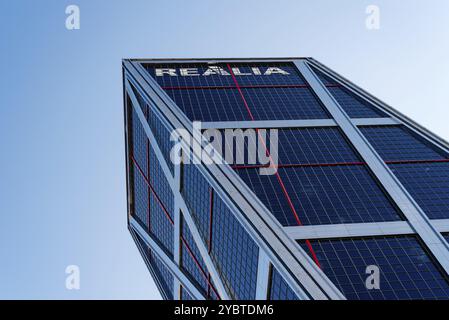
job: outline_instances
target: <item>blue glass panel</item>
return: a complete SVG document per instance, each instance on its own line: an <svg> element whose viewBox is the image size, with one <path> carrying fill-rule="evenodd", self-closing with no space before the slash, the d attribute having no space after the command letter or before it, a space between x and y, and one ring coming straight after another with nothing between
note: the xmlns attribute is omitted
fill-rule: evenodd
<svg viewBox="0 0 449 320"><path fill-rule="evenodd" d="M181 261L182 268L187 272L193 282L200 288L201 288L204 295L207 295L208 286L207 277L207 270L206 266L198 249L196 245L189 229L185 221L182 221L182 236L184 241L182 242Z"/></svg>
<svg viewBox="0 0 449 320"><path fill-rule="evenodd" d="M153 192L150 195L150 233L154 236L161 246L167 253L168 255L173 256L173 248L174 236L173 225L170 221L163 209L162 205L157 199Z"/></svg>
<svg viewBox="0 0 449 320"><path fill-rule="evenodd" d="M187 117L193 121L233 121L250 120L249 114L238 91L235 89L196 89L194 90L175 90L167 91L168 94L181 110L185 113Z"/></svg>
<svg viewBox="0 0 449 320"><path fill-rule="evenodd" d="M421 299L449 299L449 287L448 283L433 261L426 253L416 238L412 236L392 237L312 241L312 245L324 272L344 294L349 300L390 300ZM380 273L379 289L367 289L366 281L369 276L366 272L367 266L378 266ZM300 242L307 253L305 243Z"/></svg>
<svg viewBox="0 0 449 320"><path fill-rule="evenodd" d="M173 293L172 295L173 287L173 276L169 270L151 250L144 240L135 232L131 231L136 238L142 250L142 253L149 263L152 274L155 278L154 280L157 284L159 289L162 290L161 294L165 294L169 299L173 299Z"/></svg>
<svg viewBox="0 0 449 320"><path fill-rule="evenodd" d="M154 136L156 141L167 164L173 174L174 170L174 166L170 158L170 154L173 144L173 143L170 139L170 130L167 129L157 115L152 111L149 116L148 123Z"/></svg>
<svg viewBox="0 0 449 320"><path fill-rule="evenodd" d="M132 84L131 87L134 94L137 99L139 105L146 119L148 116L149 112L149 108L148 104L146 104L142 97L138 92Z"/></svg>
<svg viewBox="0 0 449 320"><path fill-rule="evenodd" d="M430 144L430 143L419 137L402 126L372 126L368 127L361 127L360 129L371 144L385 161L421 160L435 160L447 158L447 156L440 150Z"/></svg>
<svg viewBox="0 0 449 320"><path fill-rule="evenodd" d="M279 174L295 209L301 223L305 225L314 225L389 221L400 220L397 210L371 176L366 168L362 166L331 166L283 168L279 169ZM277 176L262 176L257 169L245 169L236 171L279 221L283 226L292 226L298 224Z"/></svg>
<svg viewBox="0 0 449 320"><path fill-rule="evenodd" d="M204 242L209 245L210 212L210 186L199 170L196 165L191 164L183 165L183 176L182 193L188 207L196 224L200 234Z"/></svg>
<svg viewBox="0 0 449 320"><path fill-rule="evenodd" d="M313 94L309 88L245 88L241 90L249 108L255 120L274 120L307 119L327 119L329 116ZM209 121L236 121L251 120L249 112L245 105L243 98L236 89L191 89L189 90L174 90L168 91L169 95L187 116L190 120Z"/></svg>
<svg viewBox="0 0 449 320"><path fill-rule="evenodd" d="M295 293L293 291L287 283L275 268L273 266L272 272L270 288L270 300L299 300Z"/></svg>
<svg viewBox="0 0 449 320"><path fill-rule="evenodd" d="M149 261L152 266L161 285L168 298L172 300L173 298L174 279L173 275L170 271L155 254L151 251L150 252Z"/></svg>
<svg viewBox="0 0 449 320"><path fill-rule="evenodd" d="M211 66L190 64L161 66L148 65L147 68L172 99L191 120L208 121L239 121L251 119L240 93L237 89L237 82L256 120L289 119L313 119L330 118L294 66L289 63L278 64L274 63L265 65L243 64L232 65L234 69L236 83L225 65L218 65L214 68L223 68L218 72L223 74L212 74L208 76L182 76L179 68L197 68L189 70L202 74ZM287 75L274 72L270 75L264 75L271 67L276 67L288 73ZM161 76L155 76L155 68L165 68ZM263 74L255 76L255 70L259 70ZM169 75L168 69L175 75ZM254 75L247 75L248 71Z"/></svg>
<svg viewBox="0 0 449 320"><path fill-rule="evenodd" d="M288 129L278 130L279 140L279 164L321 164L336 163L359 162L360 158L356 154L351 146L343 136L339 129L335 128L309 128L305 129Z"/></svg>
<svg viewBox="0 0 449 320"><path fill-rule="evenodd" d="M302 119L327 119L329 116L316 97L309 88L250 88L246 89L242 89L243 94L255 120L279 120Z"/></svg>
<svg viewBox="0 0 449 320"><path fill-rule="evenodd" d="M150 182L154 189L157 195L163 204L172 219L173 219L174 203L174 195L171 188L168 180L163 171L159 161L152 147L150 147L150 158L149 162L150 168Z"/></svg>
<svg viewBox="0 0 449 320"><path fill-rule="evenodd" d="M352 164L362 162L338 128L304 128L302 129L278 129L278 147L277 152L279 165L333 164L339 163ZM260 164L260 160L266 161L262 164L267 164L268 159L259 159L258 155L250 163L249 158L249 150L255 150L257 145L263 150L268 149L272 155L277 150L271 147L270 138L274 138L274 132L269 130L265 132L259 131L258 133L253 130L247 130L233 131L234 135L225 130L221 130L222 136L222 154L229 163L238 166ZM244 155L244 162L236 156L237 154ZM232 150L233 158L228 157ZM263 137L264 143L260 142L260 137ZM244 145L240 142L244 136ZM248 146L252 144L252 149Z"/></svg>
<svg viewBox="0 0 449 320"><path fill-rule="evenodd" d="M338 85L338 82L330 77L326 75L317 69L312 67L313 72L317 75L320 80L324 85L329 86Z"/></svg>
<svg viewBox="0 0 449 320"><path fill-rule="evenodd" d="M250 300L255 299L257 277L258 261L258 247L246 231L240 224L229 209L218 196L215 195L213 204L212 243L212 247L211 256L216 266L226 288L232 298Z"/></svg>
<svg viewBox="0 0 449 320"><path fill-rule="evenodd" d="M143 128L142 124L136 112L134 110L132 113L132 155L142 171L143 171L145 176L148 177L147 162L147 143L148 141L146 133Z"/></svg>
<svg viewBox="0 0 449 320"><path fill-rule="evenodd" d="M418 204L431 219L445 219L449 218L449 163L426 163L418 164L392 164L388 166L396 175L407 190L417 202Z"/></svg>
<svg viewBox="0 0 449 320"><path fill-rule="evenodd" d="M148 222L149 212L148 205L149 197L148 193L149 191L148 186L145 180L134 165L133 172L133 184L134 206L134 216L143 224L148 228Z"/></svg>
<svg viewBox="0 0 449 320"><path fill-rule="evenodd" d="M350 118L373 118L388 117L386 114L370 104L370 103L359 97L354 94L347 89L342 87L329 87L327 88Z"/></svg>
<svg viewBox="0 0 449 320"><path fill-rule="evenodd" d="M313 68L315 73L317 74L319 78L328 89L340 105L348 115L352 118L372 118L387 117L387 115L379 109L372 105L368 102L354 94L350 91L342 86L336 81L327 76L321 72L314 68Z"/></svg>

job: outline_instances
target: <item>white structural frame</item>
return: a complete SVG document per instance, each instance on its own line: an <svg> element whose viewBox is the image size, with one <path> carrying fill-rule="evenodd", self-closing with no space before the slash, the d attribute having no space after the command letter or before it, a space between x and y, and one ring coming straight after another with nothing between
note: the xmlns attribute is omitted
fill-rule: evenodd
<svg viewBox="0 0 449 320"><path fill-rule="evenodd" d="M424 213L360 132L359 126L404 124L421 136L444 149L449 151L449 144L333 72L311 58L265 58L263 59L181 59L123 60L125 89L125 98L128 94L136 111L172 189L175 198L174 229L174 254L173 261L167 261L168 257L139 225L135 218L129 217L129 225L151 248L174 275L174 298L179 299L180 285L196 299L205 299L182 270L180 260L180 221L182 215L190 230L214 284L222 299L230 299L225 287L202 239L180 191L181 181L179 166L175 166L174 175L170 170L152 132L140 108L131 86L135 89L169 131L178 128L184 128L192 132L192 123L143 67L143 63L180 63L263 62L290 62L294 63L313 91L334 119L304 120L243 121L239 122L210 122L202 123L202 129L278 128L339 127L348 138L407 219L407 221L314 226L282 227L265 206L229 166L198 166L200 171L216 192L229 207L239 221L259 247L259 266L257 280L256 299L266 299L269 293L269 270L273 266L277 269L300 299L346 299L343 295L295 241L304 239L343 238L354 237L417 234L442 267L449 275L449 246L440 233L449 231L449 220L430 220ZM345 113L311 69L310 64L331 77L363 99L367 100L390 116L385 118L350 119ZM182 145L185 151L189 151L189 146Z"/></svg>
<svg viewBox="0 0 449 320"><path fill-rule="evenodd" d="M447 243L442 235L433 225L431 221L384 161L368 141L357 126L351 122L350 118L336 100L319 78L312 70L308 61L296 61L295 65L332 116L343 132L374 174L379 182L404 215L411 227L424 243L444 270L449 274L449 243Z"/></svg>

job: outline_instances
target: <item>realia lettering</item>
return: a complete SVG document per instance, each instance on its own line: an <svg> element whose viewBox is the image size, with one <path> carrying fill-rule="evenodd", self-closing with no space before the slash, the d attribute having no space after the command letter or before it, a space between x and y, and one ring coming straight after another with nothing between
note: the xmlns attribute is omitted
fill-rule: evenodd
<svg viewBox="0 0 449 320"><path fill-rule="evenodd" d="M200 72L198 68L181 68L177 69L173 68L155 68L155 75L159 77L166 76L170 76L174 77L179 76L185 77L200 76L209 76L213 75L226 76L231 76L230 71L218 66L210 66L205 70ZM232 68L232 73L236 76L267 76L275 74L284 75L290 75L290 73L280 68L276 67L265 67L267 68L252 67L247 70L243 71L236 67Z"/></svg>

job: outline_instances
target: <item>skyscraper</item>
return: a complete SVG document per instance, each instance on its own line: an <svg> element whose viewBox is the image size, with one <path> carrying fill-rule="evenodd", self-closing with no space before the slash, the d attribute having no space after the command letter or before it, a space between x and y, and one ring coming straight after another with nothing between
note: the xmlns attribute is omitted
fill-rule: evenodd
<svg viewBox="0 0 449 320"><path fill-rule="evenodd" d="M163 297L167 299L449 299L449 162L449 144L312 58L274 59L123 60L128 210L128 227ZM199 123L201 130L256 132L256 138L244 135L246 147L255 139L262 154L271 158L271 146L277 145L276 162L249 161L243 164L193 161L177 164L172 161L177 145L185 156L208 137L195 135ZM190 133L191 144L170 138L174 130ZM261 134L275 129L277 139L269 142ZM261 174L262 168L276 168L272 174ZM237 152L232 145L230 159L235 159Z"/></svg>

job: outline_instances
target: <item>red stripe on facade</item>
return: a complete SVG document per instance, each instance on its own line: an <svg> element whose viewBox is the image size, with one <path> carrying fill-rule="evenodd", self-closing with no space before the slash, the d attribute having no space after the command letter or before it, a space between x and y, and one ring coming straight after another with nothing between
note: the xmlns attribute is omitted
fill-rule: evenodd
<svg viewBox="0 0 449 320"><path fill-rule="evenodd" d="M303 167L319 167L342 166L355 166L366 165L366 162L337 162L335 163L320 163L302 164L298 163L290 164L279 164L274 167L278 168L282 168ZM437 163L449 163L449 159L430 159L426 160L401 160L385 161L386 164L404 164ZM231 167L235 170L249 169L268 168L270 165L236 165Z"/></svg>
<svg viewBox="0 0 449 320"><path fill-rule="evenodd" d="M172 225L174 225L174 222L171 217L164 205L151 184L147 178L139 165L134 157L130 157L138 170L140 174L144 179L147 185L150 189L157 201L156 201L164 212L165 215ZM208 290L212 289L217 297L220 299L220 296L213 285L210 282L210 277L203 269L196 258L186 240L181 235L181 240L187 248L187 251L192 258L196 265L200 270L202 274L208 285ZM211 246L209 243L209 253ZM148 173L149 176L149 170ZM212 197L212 192L211 195ZM148 204L149 206L149 201Z"/></svg>
<svg viewBox="0 0 449 320"><path fill-rule="evenodd" d="M306 84L282 84L280 85L249 85L229 86L162 86L161 88L165 90L203 90L226 89L235 89L239 88L243 89L272 88L276 89L277 88L310 88L310 86ZM329 84L325 87L339 87L342 85L336 84Z"/></svg>
<svg viewBox="0 0 449 320"><path fill-rule="evenodd" d="M302 226L301 220L300 220L295 208L288 192L278 171L277 170L275 174L286 198L290 208L296 220L298 225ZM229 64L226 64L239 92L245 106L250 116L251 120L255 121L252 114L248 104L240 88L236 78ZM306 240L307 247L308 247L313 259L318 267L321 268L321 266L319 262L316 254L309 240ZM261 141L264 145L267 154L270 158L270 164L274 163L273 162L270 155L269 156L269 151L262 139L258 130L256 129L259 135Z"/></svg>
<svg viewBox="0 0 449 320"><path fill-rule="evenodd" d="M274 166L277 168L282 168L303 167L314 167L345 166L351 166L364 165L367 163L363 162L339 162L335 163L321 163L299 164L279 164ZM237 165L232 167L234 170L249 169L267 168L270 166L268 165Z"/></svg>
<svg viewBox="0 0 449 320"><path fill-rule="evenodd" d="M148 187L149 187L157 201L157 202L165 214L171 224L174 225L174 222L170 216L164 205L155 191L153 187L145 175L137 161L132 157L131 159L141 175L144 179ZM217 297L220 299L220 296L214 287L210 282L210 277L203 269L194 255L186 241L181 235L181 240L186 247L189 254L192 258L197 266L200 270L208 285L208 290L212 289ZM148 173L149 176L149 170ZM210 244L209 247L210 249Z"/></svg>
<svg viewBox="0 0 449 320"><path fill-rule="evenodd" d="M171 224L174 224L174 222L157 194L154 189L150 182L149 182L141 168L133 156L132 160L135 165L148 186L149 186L151 191L158 203L162 209L164 213L169 220Z"/></svg>
<svg viewBox="0 0 449 320"><path fill-rule="evenodd" d="M229 64L227 64L227 66L229 70L233 80L240 95L244 104L251 119L253 121L255 120L249 107L243 94L236 78Z"/></svg>
<svg viewBox="0 0 449 320"><path fill-rule="evenodd" d="M184 237L181 237L181 240L185 246L189 254L194 261L195 265L198 267L201 272L201 273L208 285L208 293L207 293L209 296L209 290L212 289L218 298L219 297L220 297L218 293L214 287L211 283L210 278L210 274L206 273L201 266L199 262L193 253L193 252L187 242Z"/></svg>
<svg viewBox="0 0 449 320"><path fill-rule="evenodd" d="M449 161L449 159L437 159L433 160L406 160L390 161L386 161L387 164L411 164L430 163L448 163Z"/></svg>
<svg viewBox="0 0 449 320"><path fill-rule="evenodd" d="M246 89L246 88L250 89L255 88L253 89L262 88L309 88L310 86L306 84L285 84L283 85L249 85L229 86L163 86L162 89L167 90L192 90L225 89L234 89L241 88Z"/></svg>

